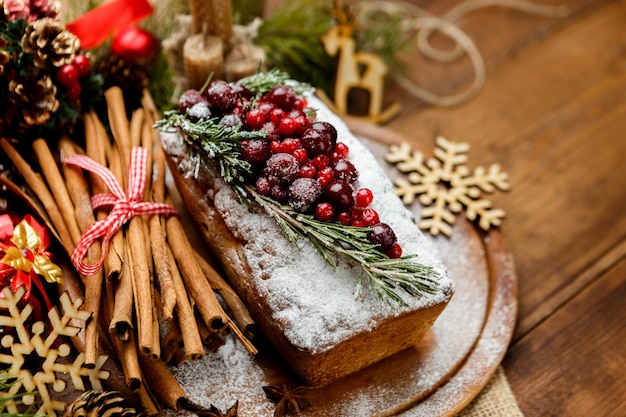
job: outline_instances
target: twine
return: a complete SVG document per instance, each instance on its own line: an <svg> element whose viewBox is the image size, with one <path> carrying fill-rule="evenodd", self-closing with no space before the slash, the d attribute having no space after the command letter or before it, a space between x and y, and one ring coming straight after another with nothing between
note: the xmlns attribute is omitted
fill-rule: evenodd
<svg viewBox="0 0 626 417"><path fill-rule="evenodd" d="M568 8L564 6L551 6L538 4L524 0L468 0L454 7L447 13L440 18L415 5L401 0L366 0L358 3L360 14L366 19L370 16L376 16L382 13L391 17L399 15L406 15L410 16L401 23L409 34L408 39L415 37L416 47L422 54L433 60L445 63L457 60L467 55L473 67L474 78L471 84L466 90L454 95L440 95L429 91L417 85L400 71L394 71L390 74L396 82L408 92L419 99L431 104L441 106L453 106L466 102L478 94L486 82L486 65L477 47L470 37L454 23L473 11L489 7L505 7L538 16L549 18L556 18L565 16L568 12ZM450 50L443 50L435 48L430 42L430 38L437 31L455 42L454 48Z"/></svg>

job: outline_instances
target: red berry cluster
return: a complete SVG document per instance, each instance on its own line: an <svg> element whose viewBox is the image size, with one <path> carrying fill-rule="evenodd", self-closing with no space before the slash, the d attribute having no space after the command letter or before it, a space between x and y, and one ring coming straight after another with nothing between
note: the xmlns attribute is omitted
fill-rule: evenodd
<svg viewBox="0 0 626 417"><path fill-rule="evenodd" d="M56 81L65 88L67 97L70 102L77 102L80 98L82 90L80 80L88 76L90 72L90 64L89 60L85 55L77 54L71 64L65 64L59 68L56 74Z"/></svg>
<svg viewBox="0 0 626 417"><path fill-rule="evenodd" d="M264 131L266 137L242 141L242 158L251 164L255 175L252 180L258 193L290 206L298 212L312 215L319 220L329 222L337 221L345 225L371 228L367 238L390 257L397 258L401 256L402 250L391 227L380 222L379 215L371 206L374 196L370 189L357 187L358 171L348 159L349 149L345 143L337 142L337 130L329 123L307 116L314 113L307 105L306 99L298 96L291 87L284 85L277 86L253 103L251 92L242 84L213 81L204 92L189 90L184 93L179 103L179 111L192 120L204 120L215 117L219 118L219 124L228 126L241 125L246 131Z"/></svg>

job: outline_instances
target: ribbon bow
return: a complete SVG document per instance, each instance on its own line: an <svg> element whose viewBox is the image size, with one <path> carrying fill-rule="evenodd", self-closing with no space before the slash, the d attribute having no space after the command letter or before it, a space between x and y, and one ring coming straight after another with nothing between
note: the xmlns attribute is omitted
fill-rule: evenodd
<svg viewBox="0 0 626 417"><path fill-rule="evenodd" d="M11 215L3 214L0 218L0 252L3 256L0 260L0 282L3 287L10 284L13 293L21 286L25 286L24 300L29 301L31 293L33 283L42 295L48 309L53 307L48 297L39 276L43 277L48 283L60 282L62 277L62 271L60 267L53 263L47 250L50 243L50 239L45 228L41 225L31 216L27 214L16 226ZM33 308L40 310L37 303Z"/></svg>
<svg viewBox="0 0 626 417"><path fill-rule="evenodd" d="M120 184L110 170L90 158L83 155L75 155L65 160L66 164L77 166L98 175L105 183L111 192L107 194L103 193L94 195L91 201L93 209L108 206L113 206L107 218L95 222L83 233L71 256L71 261L80 273L87 276L95 274L103 264L109 239L127 222L136 215L177 214L176 210L167 204L142 201L145 182L148 150L140 147L133 147L129 166L128 179L128 197L124 192ZM102 239L102 249L100 261L94 265L87 265L83 261L90 246L98 239Z"/></svg>

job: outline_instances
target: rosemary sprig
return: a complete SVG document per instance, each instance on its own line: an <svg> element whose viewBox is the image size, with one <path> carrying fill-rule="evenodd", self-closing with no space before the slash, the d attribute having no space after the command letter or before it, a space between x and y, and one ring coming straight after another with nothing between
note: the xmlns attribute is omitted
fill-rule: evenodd
<svg viewBox="0 0 626 417"><path fill-rule="evenodd" d="M371 228L348 226L337 223L319 221L312 216L296 212L290 206L282 205L270 198L260 195L251 186L246 185L248 193L271 217L275 219L283 232L290 241L294 241L301 237L308 238L320 254L330 265L334 266L339 256L361 267L361 274L357 285L356 298L360 296L364 283L376 294L380 301L395 310L397 305L406 305L403 299L396 290L401 289L414 296L435 293L438 286L434 269L411 261L416 255L405 256L394 260L378 250L376 245L370 243L366 236Z"/></svg>

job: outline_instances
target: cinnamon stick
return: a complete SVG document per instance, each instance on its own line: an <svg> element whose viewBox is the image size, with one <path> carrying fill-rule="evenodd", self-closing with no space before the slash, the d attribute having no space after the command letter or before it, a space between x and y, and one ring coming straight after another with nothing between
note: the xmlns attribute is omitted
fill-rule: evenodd
<svg viewBox="0 0 626 417"><path fill-rule="evenodd" d="M104 267L107 281L118 279L123 268L122 264L126 259L126 254L124 233L122 229L119 229L110 240L104 263ZM121 163L119 153L117 147L110 147L109 168L120 184L123 182L123 176Z"/></svg>
<svg viewBox="0 0 626 417"><path fill-rule="evenodd" d="M204 321L209 328L214 331L222 330L225 326L227 317L221 307L207 280L203 279L203 272L195 258L194 252L185 234L185 232L179 218L175 216L169 216L165 221L169 247L173 254L181 273L186 287L189 293L196 303L199 311Z"/></svg>
<svg viewBox="0 0 626 417"><path fill-rule="evenodd" d="M256 329L256 325L249 312L246 306L233 289L227 283L224 279L209 263L209 262L196 251L194 251L197 260L205 276L212 288L221 296L231 312L238 327L243 330L246 337L250 339L254 338Z"/></svg>
<svg viewBox="0 0 626 417"><path fill-rule="evenodd" d="M182 340L185 348L187 358L191 360L201 360L204 356L204 351L193 309L189 301L183 280L176 263L174 256L169 247L167 247L167 258L171 266L171 275L173 287L177 298L176 311L177 321L181 331Z"/></svg>
<svg viewBox="0 0 626 417"><path fill-rule="evenodd" d="M133 327L132 317L134 301L133 285L132 280L132 272L130 262L124 262L122 265L122 272L119 276L119 280L107 282L107 286L114 288L114 295L110 297L109 305L112 306L111 318L109 326L109 332L122 341L128 341Z"/></svg>
<svg viewBox="0 0 626 417"><path fill-rule="evenodd" d="M0 138L0 145L29 186L38 197L48 214L52 223L54 226L64 248L68 254L71 254L74 248L74 243L57 204L54 198L43 180L22 157L6 138Z"/></svg>
<svg viewBox="0 0 626 417"><path fill-rule="evenodd" d="M142 355L140 358L141 367L145 376L145 380L150 390L155 396L160 404L163 404L176 411L179 407L181 402L188 399L183 389L164 363L158 359L153 359Z"/></svg>

